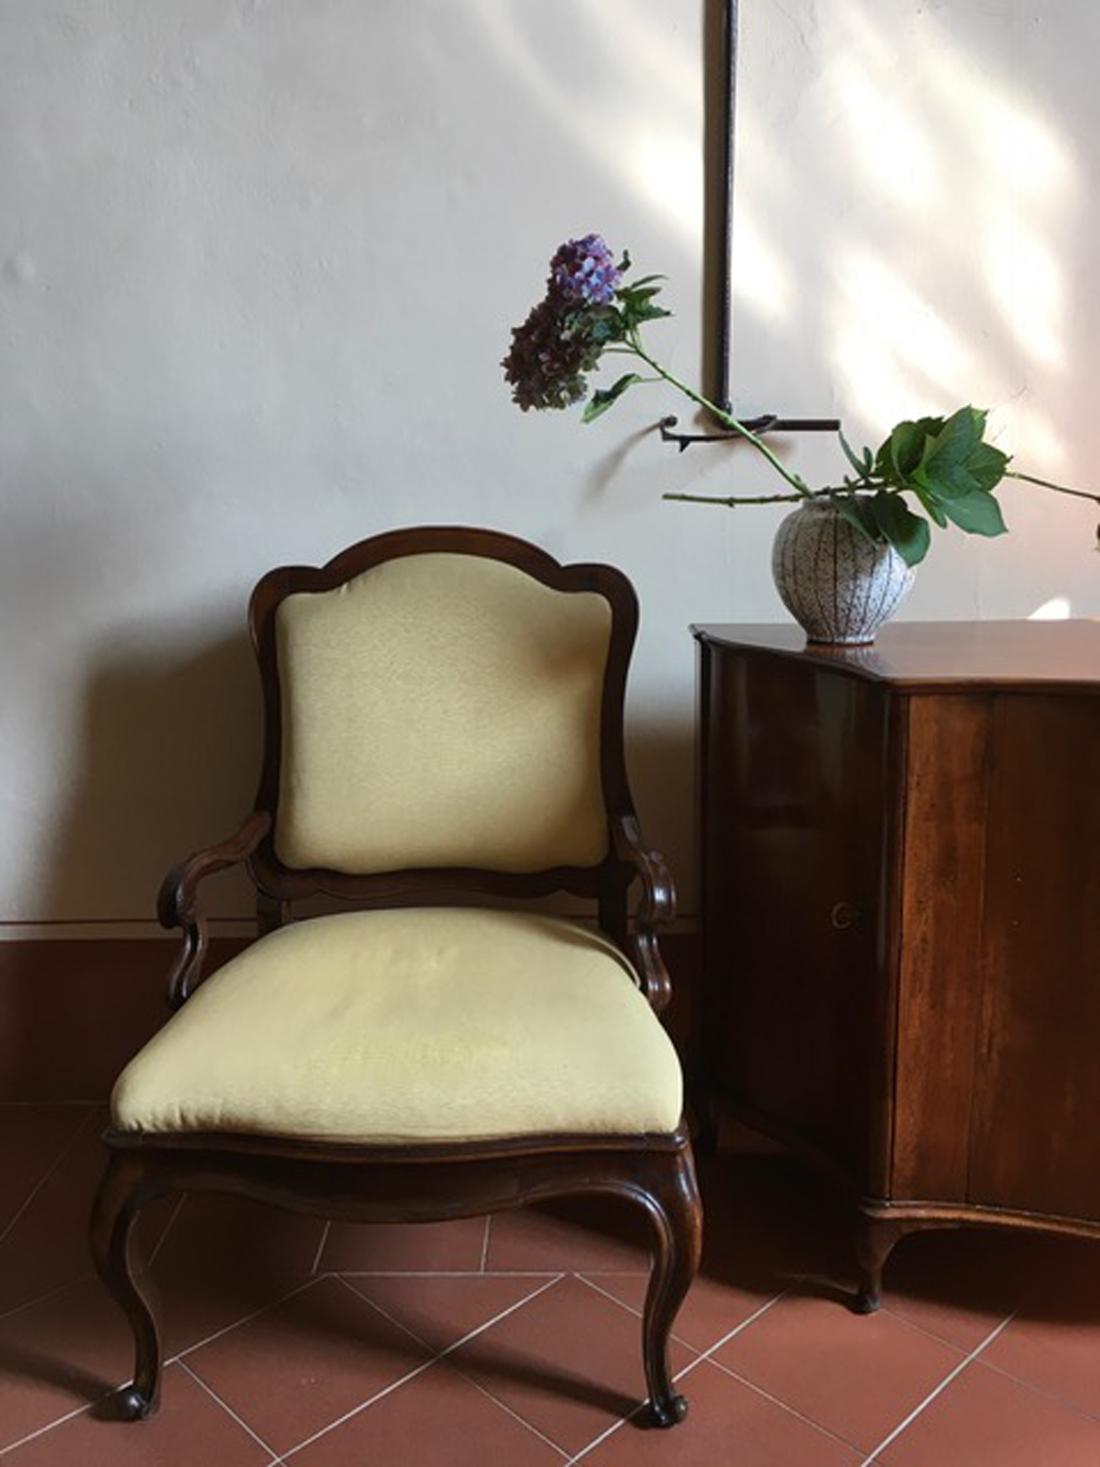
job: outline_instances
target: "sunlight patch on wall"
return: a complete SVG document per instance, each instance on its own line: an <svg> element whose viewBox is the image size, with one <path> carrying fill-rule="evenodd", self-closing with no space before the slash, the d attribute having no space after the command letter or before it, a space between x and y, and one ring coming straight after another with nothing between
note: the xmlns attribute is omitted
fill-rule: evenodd
<svg viewBox="0 0 1100 1467"><path fill-rule="evenodd" d="M925 404L949 407L974 379L978 369L973 351L901 275L868 250L844 245L838 247L831 357L845 384L844 396L865 416L885 422Z"/></svg>
<svg viewBox="0 0 1100 1467"><path fill-rule="evenodd" d="M773 323L789 320L795 312L795 290L791 271L777 248L765 236L756 215L749 205L739 204L736 216L733 259L733 286L736 303L745 305Z"/></svg>
<svg viewBox="0 0 1100 1467"><path fill-rule="evenodd" d="M1015 213L1001 205L996 210L996 221L987 228L984 253L987 269L987 290L1001 310L1005 324L1023 353L1045 368L1058 370L1066 367L1063 276L1052 249L1033 231L1023 226Z"/></svg>
<svg viewBox="0 0 1100 1467"><path fill-rule="evenodd" d="M1065 373L1071 366L1063 240L1080 197L1079 170L1073 152L1009 73L992 73L984 53L969 50L947 20L924 7L908 17L904 45L888 22L861 0L837 0L824 71L829 118L843 166L875 184L876 206L832 241L832 287L826 313L831 363L840 376L839 395L856 415L875 420L956 406L961 400L1011 407L1017 449L1052 472L1065 453L1048 424L1031 412L1020 419L1018 397L1033 373Z"/></svg>
<svg viewBox="0 0 1100 1467"><path fill-rule="evenodd" d="M892 203L924 216L935 205L941 177L927 133L919 120L852 58L846 55L828 69L827 82L839 118L849 136L852 160L867 174L869 181L889 195Z"/></svg>
<svg viewBox="0 0 1100 1467"><path fill-rule="evenodd" d="M1033 472L1045 477L1056 477L1068 460L1066 442L1050 417L1028 403L1017 401L991 414L989 438L1000 448L1013 456L1013 467L1023 472ZM1042 490L1036 489L1035 494L1043 494Z"/></svg>
<svg viewBox="0 0 1100 1467"><path fill-rule="evenodd" d="M698 248L701 240L703 200L703 178L699 163L698 141L688 132L672 134L667 128L662 130L638 128L627 138L619 160L636 191L683 236L692 247Z"/></svg>
<svg viewBox="0 0 1100 1467"><path fill-rule="evenodd" d="M1065 620L1070 618L1072 614L1072 606L1070 600L1064 596L1056 596L1043 603L1030 613L1027 619L1033 621L1046 621Z"/></svg>
<svg viewBox="0 0 1100 1467"><path fill-rule="evenodd" d="M983 61L966 56L946 29L929 16L926 23L929 64L922 71L934 110L955 115L950 129L956 140L965 141L983 175L988 171L996 174L1002 189L1018 197L1027 196L1032 204L1049 204L1068 196L1075 182L1076 169L1072 156L1061 139L1009 83L997 83L982 74Z"/></svg>

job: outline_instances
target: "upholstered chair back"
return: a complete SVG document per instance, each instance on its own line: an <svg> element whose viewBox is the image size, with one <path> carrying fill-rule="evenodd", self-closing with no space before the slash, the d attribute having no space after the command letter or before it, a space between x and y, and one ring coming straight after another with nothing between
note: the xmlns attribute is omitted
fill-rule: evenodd
<svg viewBox="0 0 1100 1467"><path fill-rule="evenodd" d="M357 875L414 868L458 867L521 873L562 866L597 866L607 853L607 819L601 779L601 705L612 630L611 605L596 591L555 589L518 566L486 555L445 552L403 555L377 564L331 589L292 592L278 603L274 622L281 720L275 853L285 868L322 868Z"/></svg>

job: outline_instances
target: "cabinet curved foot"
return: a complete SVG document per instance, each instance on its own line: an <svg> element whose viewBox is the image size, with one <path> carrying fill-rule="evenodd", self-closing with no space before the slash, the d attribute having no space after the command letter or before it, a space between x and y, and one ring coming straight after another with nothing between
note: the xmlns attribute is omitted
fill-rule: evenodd
<svg viewBox="0 0 1100 1467"><path fill-rule="evenodd" d="M871 1315L879 1310L882 1300L882 1281L885 1264L896 1244L908 1229L904 1221L862 1216L857 1243L858 1287L851 1304L852 1312L861 1315Z"/></svg>
<svg viewBox="0 0 1100 1467"><path fill-rule="evenodd" d="M881 1291L861 1287L854 1296L850 1307L853 1313L860 1315L868 1315L877 1312L881 1306Z"/></svg>

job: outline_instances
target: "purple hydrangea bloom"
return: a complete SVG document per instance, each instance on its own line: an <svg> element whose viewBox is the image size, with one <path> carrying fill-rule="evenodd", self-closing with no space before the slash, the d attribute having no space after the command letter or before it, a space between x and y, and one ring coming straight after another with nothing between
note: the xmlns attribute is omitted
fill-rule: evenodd
<svg viewBox="0 0 1100 1467"><path fill-rule="evenodd" d="M503 361L506 381L513 386L513 400L523 409L564 408L582 399L586 391L584 373L594 368L598 362L599 348L590 343L570 322L575 312L565 314L550 296L532 309L523 325L514 329L511 349Z"/></svg>
<svg viewBox="0 0 1100 1467"><path fill-rule="evenodd" d="M548 287L551 294L573 305L607 305L613 301L615 291L621 279L621 274L604 239L599 234L589 234L579 239L570 240L560 246L551 260Z"/></svg>

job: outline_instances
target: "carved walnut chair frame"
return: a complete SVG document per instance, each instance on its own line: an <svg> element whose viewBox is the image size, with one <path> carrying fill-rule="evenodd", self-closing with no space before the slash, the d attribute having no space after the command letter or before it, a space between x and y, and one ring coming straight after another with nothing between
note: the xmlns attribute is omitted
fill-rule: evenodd
<svg viewBox="0 0 1100 1467"><path fill-rule="evenodd" d="M280 567L262 578L251 597L249 623L263 685L265 738L262 771L254 811L234 836L191 857L168 874L157 899L160 923L183 931L183 948L169 975L168 1000L174 1010L185 1002L200 980L208 943L207 923L198 900L199 882L212 873L244 862L256 887L259 932L264 934L289 920L292 900L320 895L375 907L542 897L558 891L596 900L599 927L630 958L651 1006L659 1013L670 998L670 985L656 933L674 914L674 889L662 858L643 845L630 794L623 750L624 693L637 622L636 600L629 580L611 567L593 564L562 565L537 547L501 533L465 528L419 528L388 533L363 541L321 567ZM512 564L549 587L566 592L597 592L611 604L612 623L601 710L601 771L609 834L608 853L598 867L559 867L526 875L475 869L417 869L357 876L324 869L294 870L280 864L273 847L281 750L281 708L275 637L276 608L291 593L329 591L389 559L431 551L481 556ZM114 1415L142 1419L156 1407L161 1373L161 1347L149 1284L130 1245L135 1218L145 1205L165 1194L209 1188L328 1218L369 1222L433 1221L487 1213L565 1195L596 1193L626 1197L646 1210L657 1244L641 1328L651 1419L665 1427L683 1419L687 1403L674 1390L667 1361L670 1327L698 1267L702 1217L689 1138L683 1121L671 1135L540 1135L489 1142L371 1146L243 1134L104 1132L110 1160L95 1201L91 1224L92 1251L99 1276L128 1317L137 1346L134 1379L113 1397ZM641 888L633 919L628 918L628 892L635 880Z"/></svg>

